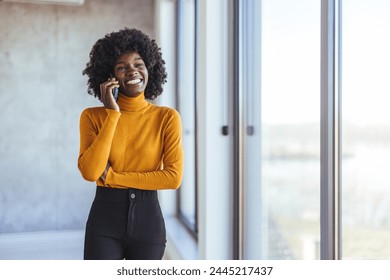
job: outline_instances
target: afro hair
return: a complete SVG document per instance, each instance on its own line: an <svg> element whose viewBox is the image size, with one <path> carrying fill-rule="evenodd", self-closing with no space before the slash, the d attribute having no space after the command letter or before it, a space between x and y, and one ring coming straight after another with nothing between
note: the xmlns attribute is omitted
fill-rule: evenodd
<svg viewBox="0 0 390 280"><path fill-rule="evenodd" d="M158 96L162 94L163 89L163 85L166 81L167 75L165 67L165 62L162 58L161 50L158 46L155 41L141 31L136 29L130 29L126 27L120 31L107 34L96 42L89 55L89 61L81 74L88 76L88 93L96 97L100 98L100 84L109 79L114 71L114 63L122 54L130 52L137 52L145 63L149 76L149 80L145 90L145 98L149 100L153 100Z"/></svg>

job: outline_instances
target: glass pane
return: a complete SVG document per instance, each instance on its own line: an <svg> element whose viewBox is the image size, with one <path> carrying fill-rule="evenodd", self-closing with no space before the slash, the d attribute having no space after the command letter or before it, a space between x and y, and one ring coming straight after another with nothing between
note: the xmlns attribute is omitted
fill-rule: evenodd
<svg viewBox="0 0 390 280"><path fill-rule="evenodd" d="M179 8L178 39L178 106L182 119L184 154L185 152L184 163L185 169L181 188L179 193L180 197L180 212L187 223L195 230L195 194L196 190L195 171L196 164L195 151L196 144L195 137L195 5L194 0L183 0L178 2Z"/></svg>
<svg viewBox="0 0 390 280"><path fill-rule="evenodd" d="M321 0L262 0L261 71L257 75L261 81L261 175L262 218L265 223L262 230L262 257L269 259L319 259L320 225L320 4Z"/></svg>
<svg viewBox="0 0 390 280"><path fill-rule="evenodd" d="M390 187L388 174L390 165L390 86L389 82L390 48L390 1L386 0L359 1L355 0L343 0L342 60L343 132L342 147L343 151L342 168L342 220L343 224L342 253L344 259L390 259Z"/></svg>

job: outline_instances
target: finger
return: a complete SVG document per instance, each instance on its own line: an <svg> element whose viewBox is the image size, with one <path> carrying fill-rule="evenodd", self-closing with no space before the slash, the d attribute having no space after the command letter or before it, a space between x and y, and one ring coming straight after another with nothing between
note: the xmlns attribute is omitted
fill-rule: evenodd
<svg viewBox="0 0 390 280"><path fill-rule="evenodd" d="M106 84L107 99L108 98L110 98L109 94L111 94L112 96L113 91L115 88L119 88L119 82L117 81L112 81Z"/></svg>
<svg viewBox="0 0 390 280"><path fill-rule="evenodd" d="M106 108L115 110L119 111L119 107L113 95L113 92L114 88L119 88L119 82L114 78L110 78L105 82L100 84L101 96L101 101Z"/></svg>
<svg viewBox="0 0 390 280"><path fill-rule="evenodd" d="M107 80L107 81L104 82L100 84L100 90L101 98L104 105L106 101L106 91L107 83L109 83L110 79L109 77Z"/></svg>
<svg viewBox="0 0 390 280"><path fill-rule="evenodd" d="M115 79L109 78L108 79L106 82L100 84L100 101L104 104L106 104L108 100L107 101L107 97L109 97L108 86L112 84L113 83L118 83L114 81L116 80Z"/></svg>
<svg viewBox="0 0 390 280"><path fill-rule="evenodd" d="M107 86L107 93L108 91L107 95L109 92L112 96L113 94L113 92L115 88L119 88L119 84L117 83L113 84ZM107 98L109 96L108 94Z"/></svg>

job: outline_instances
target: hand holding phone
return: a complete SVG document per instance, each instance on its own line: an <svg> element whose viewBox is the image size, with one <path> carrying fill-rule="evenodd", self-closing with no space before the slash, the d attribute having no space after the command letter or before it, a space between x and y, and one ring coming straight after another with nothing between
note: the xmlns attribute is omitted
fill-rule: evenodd
<svg viewBox="0 0 390 280"><path fill-rule="evenodd" d="M100 84L100 100L104 105L107 109L111 109L113 110L120 111L120 109L116 101L118 97L119 93L119 84L117 80L113 77L107 79L107 81Z"/></svg>

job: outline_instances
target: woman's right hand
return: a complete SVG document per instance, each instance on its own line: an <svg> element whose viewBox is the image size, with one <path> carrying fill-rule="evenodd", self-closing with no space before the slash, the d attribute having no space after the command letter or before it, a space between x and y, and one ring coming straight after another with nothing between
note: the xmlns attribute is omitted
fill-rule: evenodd
<svg viewBox="0 0 390 280"><path fill-rule="evenodd" d="M114 78L110 78L105 82L101 84L100 85L100 100L108 110L109 109L115 110L119 112L120 110L118 105L112 93L114 89L115 88L119 88L119 84L117 80Z"/></svg>

